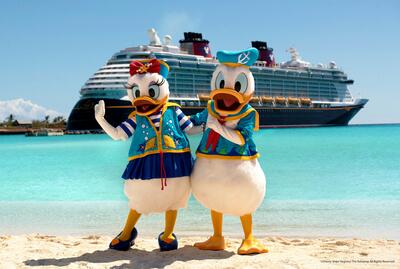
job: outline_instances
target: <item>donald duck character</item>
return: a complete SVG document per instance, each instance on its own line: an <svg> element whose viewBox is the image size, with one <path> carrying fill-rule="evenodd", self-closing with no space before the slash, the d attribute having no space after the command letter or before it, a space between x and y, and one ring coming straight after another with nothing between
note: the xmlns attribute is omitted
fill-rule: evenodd
<svg viewBox="0 0 400 269"><path fill-rule="evenodd" d="M240 217L244 233L244 239L238 250L238 254L249 254L264 253L269 250L259 241L255 239L252 233L252 214L259 206L263 200L266 188L265 176L257 159L259 155L252 137L253 131L258 130L258 112L248 104L254 92L255 85L254 78L249 68L258 58L259 53L257 49L252 48L236 52L219 51L216 56L220 63L212 75L210 100L206 109L190 118L196 127L205 124L205 129L196 153L197 157L191 176L192 191L196 199L204 206L210 209L214 233L207 241L197 243L193 246L203 250L223 250L226 246L222 231L223 213Z"/></svg>
<svg viewBox="0 0 400 269"><path fill-rule="evenodd" d="M152 60L134 61L130 64L130 77L127 83L128 96L136 110L128 119L115 128L109 124L105 118L105 105L102 99L95 107L95 118L104 131L114 140L125 140L133 136L129 152L128 164L122 176L125 180L124 191L129 200L130 210L124 227L121 233L111 241L109 248L117 250L128 250L134 243L137 233L136 224L142 214L165 212L165 230L158 237L159 246L161 251L177 250L178 244L177 238L173 232L177 216L177 210L186 206L190 193L190 187L189 176L192 170L193 160L190 152L189 143L185 133L192 127L191 121L183 113L177 104L167 102L169 95L169 85L166 79L169 71L169 66L161 60L153 59Z"/></svg>

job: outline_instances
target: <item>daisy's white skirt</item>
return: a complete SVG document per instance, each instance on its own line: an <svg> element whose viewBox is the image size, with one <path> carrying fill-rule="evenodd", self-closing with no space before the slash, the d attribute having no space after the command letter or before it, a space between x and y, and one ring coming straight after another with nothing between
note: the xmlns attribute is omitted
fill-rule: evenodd
<svg viewBox="0 0 400 269"><path fill-rule="evenodd" d="M190 195L190 184L189 177L172 178L167 178L167 186L164 186L164 190L161 190L161 180L159 179L142 180L138 179L131 180L129 179L125 180L124 190L125 194L129 200L129 204L130 208L135 210L140 213L144 214L164 212L168 210L177 210L180 208L184 208L187 206L187 202Z"/></svg>
<svg viewBox="0 0 400 269"><path fill-rule="evenodd" d="M263 201L266 189L266 181L264 173L257 159L249 160L233 160L217 159L197 158L191 176L191 185L193 194L198 201L205 207L222 213L236 216L240 216L252 213L258 208Z"/></svg>

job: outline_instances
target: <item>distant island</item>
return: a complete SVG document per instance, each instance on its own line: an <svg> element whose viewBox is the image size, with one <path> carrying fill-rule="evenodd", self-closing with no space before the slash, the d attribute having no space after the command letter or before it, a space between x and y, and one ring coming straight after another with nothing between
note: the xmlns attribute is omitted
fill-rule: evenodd
<svg viewBox="0 0 400 269"><path fill-rule="evenodd" d="M44 119L27 121L25 120L19 120L11 113L4 121L0 123L0 134L25 134L33 131L45 129L49 129L59 131L65 131L67 122L63 116L59 116L55 117L51 120L49 115L45 116Z"/></svg>

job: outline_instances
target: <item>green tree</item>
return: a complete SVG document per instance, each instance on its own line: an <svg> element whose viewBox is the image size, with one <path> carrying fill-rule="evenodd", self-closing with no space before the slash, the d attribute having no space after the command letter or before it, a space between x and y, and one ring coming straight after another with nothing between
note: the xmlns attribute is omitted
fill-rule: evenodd
<svg viewBox="0 0 400 269"><path fill-rule="evenodd" d="M32 123L32 127L35 129L42 128L43 126L43 122L39 120L33 120Z"/></svg>
<svg viewBox="0 0 400 269"><path fill-rule="evenodd" d="M6 119L7 125L12 125L15 120L15 118L13 114L10 114Z"/></svg>
<svg viewBox="0 0 400 269"><path fill-rule="evenodd" d="M65 124L66 122L65 118L62 116L58 116L54 118L53 121L54 124Z"/></svg>
<svg viewBox="0 0 400 269"><path fill-rule="evenodd" d="M46 115L44 121L43 122L46 128L47 128L47 127L49 123L50 116L48 115Z"/></svg>

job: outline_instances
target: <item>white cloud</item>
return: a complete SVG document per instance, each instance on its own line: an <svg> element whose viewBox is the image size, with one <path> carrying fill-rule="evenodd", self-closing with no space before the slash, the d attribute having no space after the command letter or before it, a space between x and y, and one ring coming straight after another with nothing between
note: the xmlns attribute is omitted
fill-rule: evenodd
<svg viewBox="0 0 400 269"><path fill-rule="evenodd" d="M160 25L160 29L156 29L160 35L161 41L164 35L171 35L173 39L173 43L177 43L178 40L183 38L183 32L192 31L196 31L200 24L200 20L184 12L168 12L162 16Z"/></svg>
<svg viewBox="0 0 400 269"><path fill-rule="evenodd" d="M36 104L29 100L25 100L21 98L16 99L3 101L0 100L0 121L5 120L11 113L18 120L42 120L47 114L52 118L58 116L62 116L62 113L46 108Z"/></svg>

